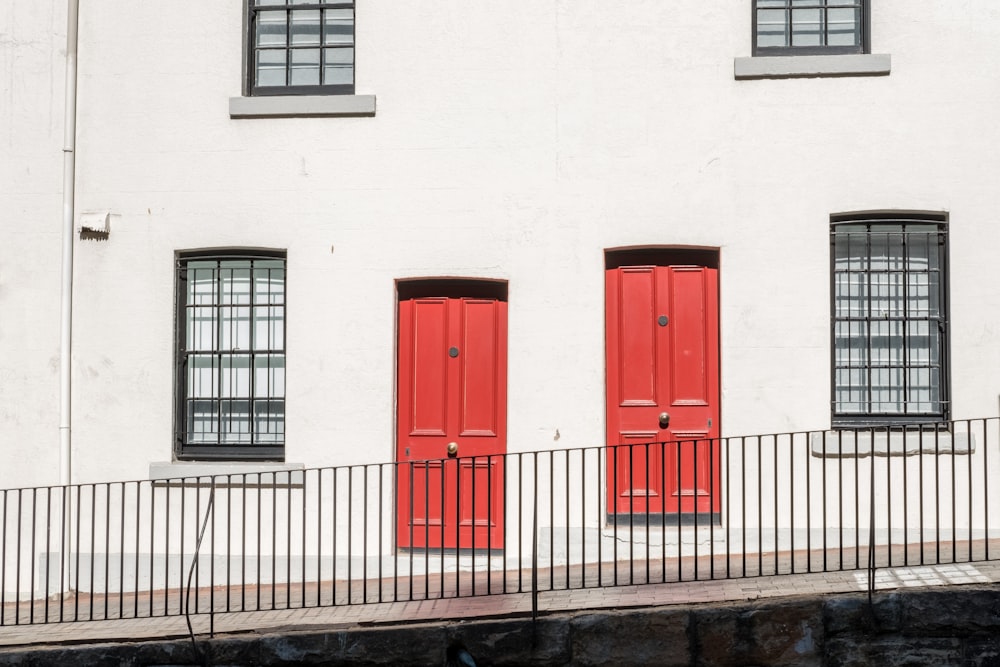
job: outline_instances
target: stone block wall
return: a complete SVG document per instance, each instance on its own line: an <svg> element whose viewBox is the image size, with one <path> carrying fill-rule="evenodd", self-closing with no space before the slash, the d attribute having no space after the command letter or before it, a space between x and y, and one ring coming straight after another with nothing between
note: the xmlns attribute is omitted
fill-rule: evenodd
<svg viewBox="0 0 1000 667"><path fill-rule="evenodd" d="M590 611L547 615L535 620L519 617L381 626L298 629L293 627L261 634L198 638L208 665L443 666L447 647L461 642L481 666L538 666L657 665L661 667L810 667L912 666L1000 667L1000 586L960 586L879 593L870 607L866 594L797 597L733 603ZM0 665L96 665L114 667L197 664L189 638L151 642L52 647L13 648L0 651Z"/></svg>

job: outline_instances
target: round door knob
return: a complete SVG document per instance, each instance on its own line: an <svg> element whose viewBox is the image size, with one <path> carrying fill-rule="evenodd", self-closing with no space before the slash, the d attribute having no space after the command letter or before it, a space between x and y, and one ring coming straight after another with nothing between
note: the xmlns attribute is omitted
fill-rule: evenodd
<svg viewBox="0 0 1000 667"><path fill-rule="evenodd" d="M670 417L669 413L665 412L661 412L658 417L659 423L661 428L665 428L669 427Z"/></svg>
<svg viewBox="0 0 1000 667"><path fill-rule="evenodd" d="M447 446L447 452L449 457L453 457L457 456L458 450L458 444L455 442L450 442Z"/></svg>

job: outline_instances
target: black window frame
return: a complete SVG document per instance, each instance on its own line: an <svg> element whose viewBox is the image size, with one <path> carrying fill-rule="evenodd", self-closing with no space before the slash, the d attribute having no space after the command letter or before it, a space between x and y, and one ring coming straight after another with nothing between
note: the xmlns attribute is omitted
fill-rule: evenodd
<svg viewBox="0 0 1000 667"><path fill-rule="evenodd" d="M947 213L895 212L883 213L856 213L831 215L830 240L830 304L831 322L830 337L831 371L830 386L832 428L908 427L941 426L948 422L951 413L949 273L949 223ZM901 346L904 361L902 365L881 367L886 369L901 368L904 376L914 369L932 369L936 366L930 356L925 365L909 363L910 348L906 347L907 325L915 322L928 321L928 331L932 325L937 327L937 367L939 386L936 400L928 399L927 403L936 404L935 410L893 412L873 410L871 371L874 365L872 351L872 303L873 297L870 267L864 299L867 304L863 317L837 317L837 242L855 226L865 226L867 231L853 233L866 235L866 261L871 264L871 233L893 233L877 231L878 227L901 227L902 245L906 247L906 226L933 227L936 252L937 292L938 313L920 317L909 314L910 302L907 294L910 270L908 256L904 261L903 276L902 317L893 318L886 314L876 319L883 321L898 321L902 323L903 339ZM867 392L868 411L850 412L839 409L837 371L867 367L868 379L862 390ZM852 366L850 362L838 366L838 323L851 321L865 322L863 338L867 343L864 365ZM904 381L903 403L908 404L907 386ZM928 277L934 272L928 258ZM928 286L928 304L931 297ZM928 241L928 256L931 245ZM934 371L928 370L929 377Z"/></svg>
<svg viewBox="0 0 1000 667"><path fill-rule="evenodd" d="M834 45L792 46L791 41L791 14L786 15L785 46L758 46L758 11L777 8L770 7L758 7L759 0L754 0L751 4L752 20L752 56L824 55L859 54L870 53L870 0L815 0L816 8L823 10L833 8L844 8L860 6L861 14L859 27L860 33L859 43L854 45ZM791 0L784 0L786 14L792 10ZM824 26L824 41L829 37ZM813 7L799 6L798 9L807 9Z"/></svg>
<svg viewBox="0 0 1000 667"><path fill-rule="evenodd" d="M280 260L282 264L281 333L281 347L265 351L271 357L280 354L283 365L286 358L287 286L287 252L275 250L222 249L209 251L177 252L175 258L175 363L174 456L176 460L283 462L285 457L285 396L283 392L278 402L269 392L267 400L269 408L272 401L281 403L281 438L264 443L234 444L219 443L213 444L190 442L188 436L188 402L196 399L187 397L189 358L197 353L205 354L205 350L189 351L186 346L188 311L196 306L187 301L188 265L193 262L243 260L251 262ZM217 333L210 354L220 357L219 368L223 368L222 355L232 357L233 350L222 350L219 341L222 336ZM251 380L251 392L246 401L251 405L248 422L252 434L254 421L253 407L259 401ZM213 379L213 400L219 400L218 415L222 416L221 374L218 379ZM265 352L257 350L251 342L250 350L244 353L249 356L249 377L253 378L255 355ZM211 307L216 310L232 306L221 303L221 297L217 296ZM217 313L215 326L220 326ZM273 306L269 296L268 306ZM248 332L254 328L248 325ZM251 308L255 305L251 299Z"/></svg>
<svg viewBox="0 0 1000 667"><path fill-rule="evenodd" d="M284 0L284 4L265 5L257 4L257 0L245 0L245 70L246 74L245 83L246 94L253 97L309 95L353 95L355 91L356 61L356 0L325 2L317 0L309 3L289 4L289 0ZM350 84L293 85L289 82L291 74L291 58L285 58L286 86L261 86L256 84L256 57L259 50L265 50L257 46L257 13L263 11L285 11L290 15L292 11L311 10L321 10L319 46L309 45L294 47L286 42L284 47L273 47L274 50L284 49L288 54L297 49L318 49L320 53L319 71L321 79L324 75L323 58L323 48L348 48L341 45L324 47L323 43L325 23L322 19L322 11L329 9L350 9L352 16L352 37L349 47L352 51L351 66L352 80Z"/></svg>

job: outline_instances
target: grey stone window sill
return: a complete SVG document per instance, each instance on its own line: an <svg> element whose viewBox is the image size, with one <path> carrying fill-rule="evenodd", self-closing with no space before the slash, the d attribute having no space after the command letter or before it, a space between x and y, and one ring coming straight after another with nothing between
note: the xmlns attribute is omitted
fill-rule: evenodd
<svg viewBox="0 0 1000 667"><path fill-rule="evenodd" d="M304 482L304 465L295 463L206 462L152 462L149 467L149 478L157 483L164 484L169 480L174 484L180 486L212 486L214 480L215 487L243 487L260 485L265 488L280 487L301 487Z"/></svg>
<svg viewBox="0 0 1000 667"><path fill-rule="evenodd" d="M879 432L843 430L839 431L816 432L811 435L811 451L814 456L832 458L847 458L871 456L873 451L875 456L910 456L918 454L927 454L968 455L975 451L975 435L971 433L940 431L901 431Z"/></svg>
<svg viewBox="0 0 1000 667"><path fill-rule="evenodd" d="M734 59L734 74L736 80L817 77L885 76L890 74L891 58L890 54L844 54L838 55L765 56L755 57L739 57Z"/></svg>
<svg viewBox="0 0 1000 667"><path fill-rule="evenodd" d="M337 117L366 116L374 116L376 109L376 95L321 95L291 96L243 97L234 97L229 99L229 114L232 119L255 118Z"/></svg>

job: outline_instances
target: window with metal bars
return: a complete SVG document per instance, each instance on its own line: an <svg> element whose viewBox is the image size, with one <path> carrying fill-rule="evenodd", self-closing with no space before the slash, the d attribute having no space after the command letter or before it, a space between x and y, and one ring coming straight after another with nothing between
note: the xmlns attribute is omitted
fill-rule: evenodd
<svg viewBox="0 0 1000 667"><path fill-rule="evenodd" d="M869 0L754 0L753 14L754 56L869 53Z"/></svg>
<svg viewBox="0 0 1000 667"><path fill-rule="evenodd" d="M354 40L355 2L319 2L315 0L247 0L248 47L247 52L248 93L253 96L323 94L354 94Z"/></svg>
<svg viewBox="0 0 1000 667"><path fill-rule="evenodd" d="M943 216L928 215L896 216L834 217L831 224L833 400L833 426L901 425L941 422L949 417L947 288L947 224Z"/></svg>
<svg viewBox="0 0 1000 667"><path fill-rule="evenodd" d="M285 374L285 253L233 253L225 254L180 254L176 266L177 304L177 384L176 455L179 459L284 460Z"/></svg>

